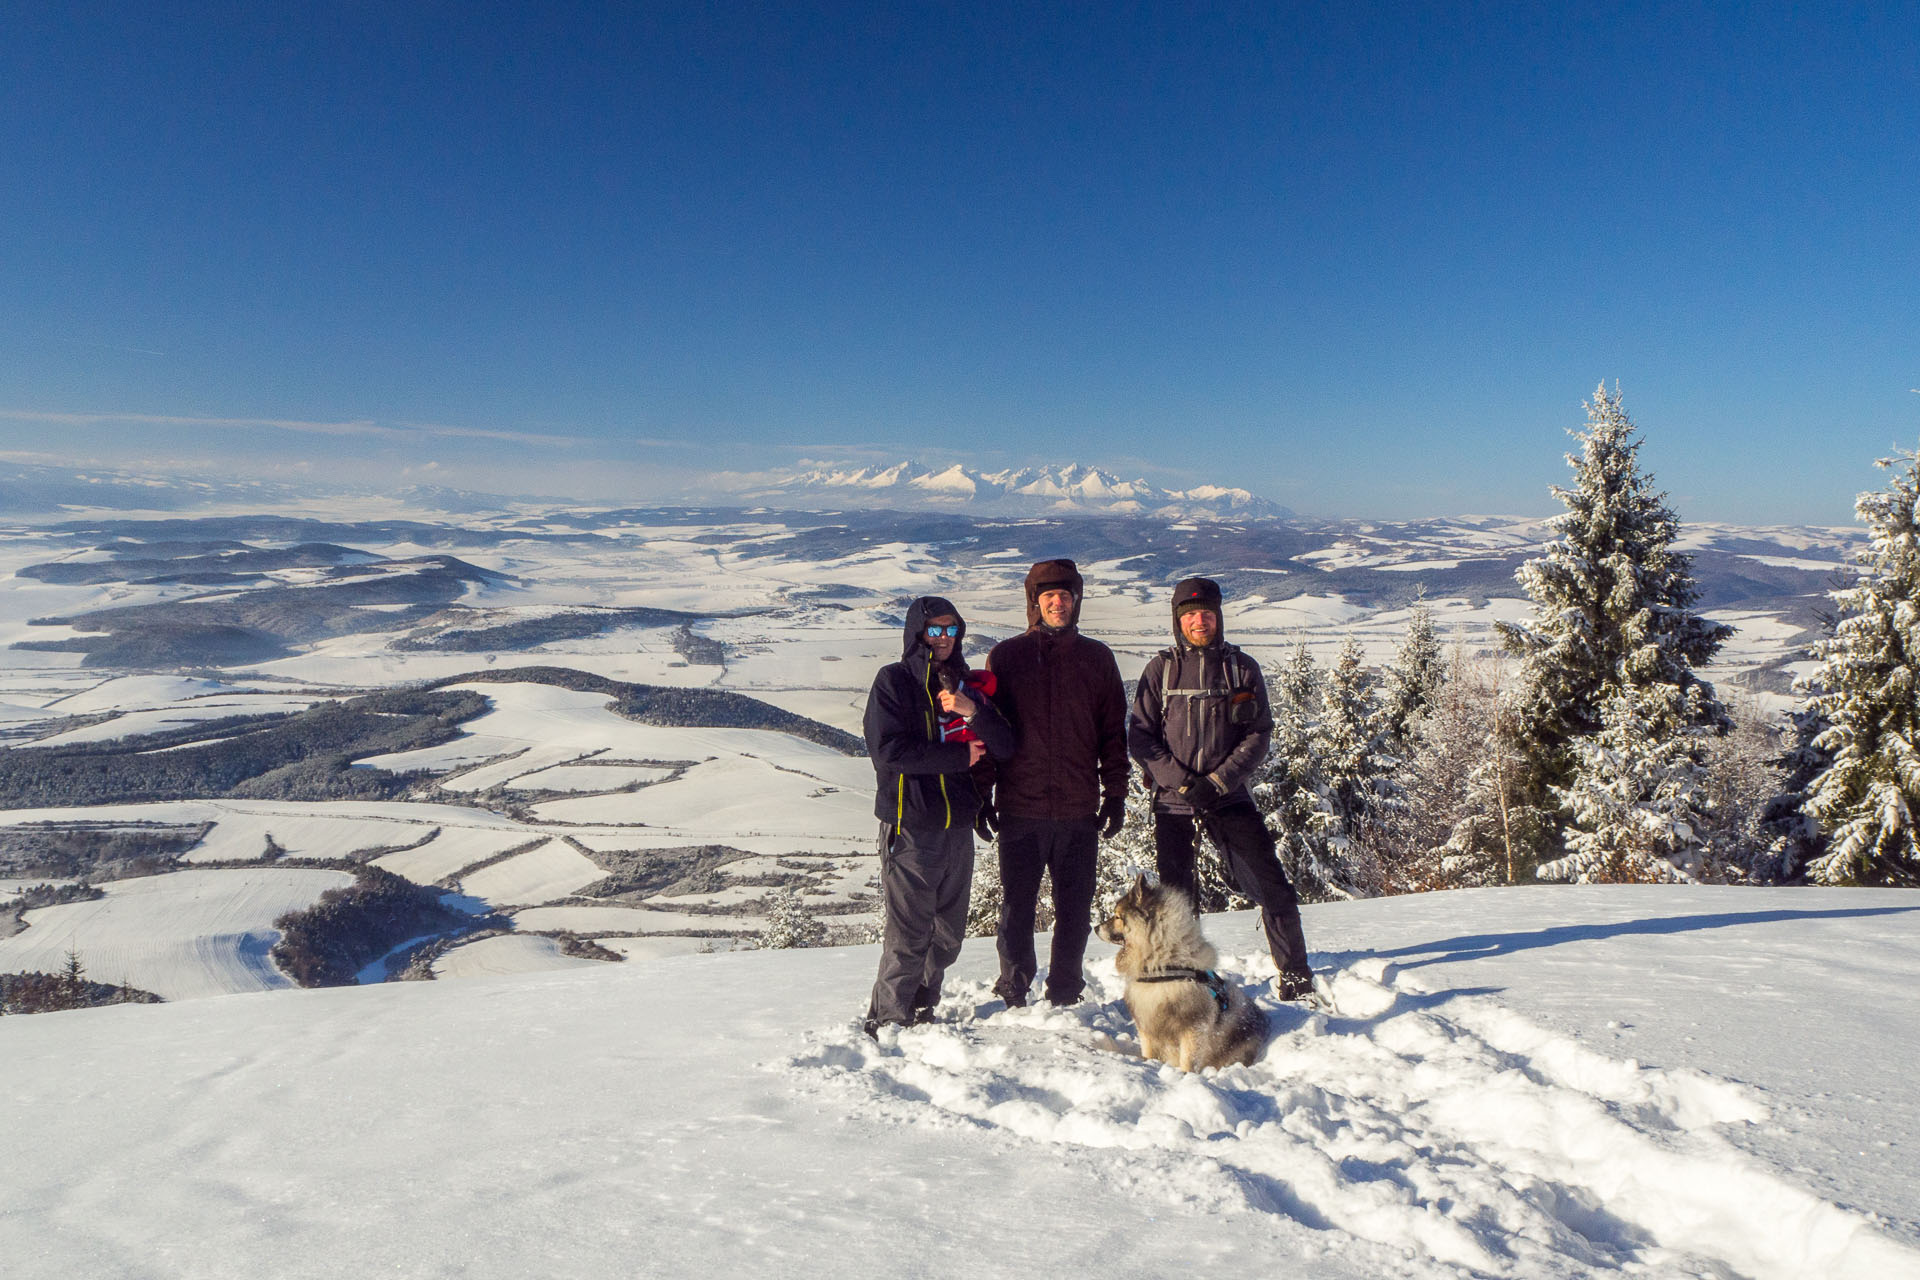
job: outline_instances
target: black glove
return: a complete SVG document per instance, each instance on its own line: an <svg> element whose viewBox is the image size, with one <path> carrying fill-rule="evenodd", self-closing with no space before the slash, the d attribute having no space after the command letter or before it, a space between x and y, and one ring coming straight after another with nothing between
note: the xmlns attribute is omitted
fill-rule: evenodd
<svg viewBox="0 0 1920 1280"><path fill-rule="evenodd" d="M1098 816L1102 824L1101 839L1112 840L1120 833L1125 821L1126 799L1125 795L1115 795L1107 798L1102 805Z"/></svg>
<svg viewBox="0 0 1920 1280"><path fill-rule="evenodd" d="M997 810L990 800L981 801L974 823L974 832L982 842L992 842L996 837L999 821Z"/></svg>
<svg viewBox="0 0 1920 1280"><path fill-rule="evenodd" d="M1206 775L1198 775L1179 791L1179 795L1185 801L1198 813L1205 814L1210 812L1223 797L1223 791Z"/></svg>

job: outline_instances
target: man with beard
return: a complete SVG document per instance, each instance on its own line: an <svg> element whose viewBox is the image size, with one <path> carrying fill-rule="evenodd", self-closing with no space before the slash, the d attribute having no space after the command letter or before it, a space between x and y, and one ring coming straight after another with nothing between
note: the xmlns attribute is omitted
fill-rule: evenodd
<svg viewBox="0 0 1920 1280"><path fill-rule="evenodd" d="M1129 753L1143 766L1154 794L1156 861L1161 883L1184 891L1198 910L1195 839L1198 825L1221 851L1231 883L1260 906L1263 929L1278 970L1275 992L1283 1000L1305 999L1313 989L1297 896L1277 857L1275 842L1246 785L1267 755L1274 725L1259 664L1223 639L1220 587L1213 580L1195 577L1177 584L1172 603L1175 645L1150 659L1138 682L1128 730Z"/></svg>
<svg viewBox="0 0 1920 1280"><path fill-rule="evenodd" d="M992 682L969 670L961 651L965 627L955 608L943 597L916 598L906 613L902 660L882 668L872 686L864 717L864 736L877 776L876 816L880 819L881 886L886 912L879 970L863 1028L876 1038L882 1025L910 1025L932 1020L945 972L961 949L973 872L973 826L980 802L969 768L989 758L1012 757L1014 734L987 696Z"/></svg>
<svg viewBox="0 0 1920 1280"><path fill-rule="evenodd" d="M1018 743L1011 759L991 769L995 794L982 811L981 835L998 830L1002 904L998 925L1000 976L994 988L1010 1007L1024 1006L1038 967L1033 938L1039 888L1043 875L1050 875L1056 919L1045 995L1055 1005L1075 1003L1085 987L1082 963L1090 929L1098 840L1117 835L1123 822L1128 778L1125 691L1110 648L1078 633L1084 582L1072 560L1054 559L1034 564L1024 582L1029 630L993 647L986 664L998 683L996 702L1014 729Z"/></svg>

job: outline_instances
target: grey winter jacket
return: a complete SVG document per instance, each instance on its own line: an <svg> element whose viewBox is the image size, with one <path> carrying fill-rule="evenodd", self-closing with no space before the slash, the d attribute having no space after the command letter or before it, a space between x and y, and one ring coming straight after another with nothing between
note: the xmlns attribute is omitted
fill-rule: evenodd
<svg viewBox="0 0 1920 1280"><path fill-rule="evenodd" d="M1223 640L1199 649L1183 641L1150 659L1138 682L1128 724L1128 753L1143 767L1158 809L1189 814L1193 809L1177 793L1197 777L1206 776L1227 799L1250 799L1246 783L1267 757L1274 726L1260 664Z"/></svg>

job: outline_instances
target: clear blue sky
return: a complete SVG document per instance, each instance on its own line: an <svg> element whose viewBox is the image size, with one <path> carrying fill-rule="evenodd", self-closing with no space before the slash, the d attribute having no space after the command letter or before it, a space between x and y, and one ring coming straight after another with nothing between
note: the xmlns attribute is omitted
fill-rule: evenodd
<svg viewBox="0 0 1920 1280"><path fill-rule="evenodd" d="M599 496L659 496L697 469L778 467L803 456L1090 462L1163 482L1235 482L1314 515L1398 516L1546 509L1585 396L1616 379L1647 440L1643 455L1686 519L1845 522L1878 457L1920 434L1920 11L1913 5L1486 5L875 5L356 3L16 3L0 8L0 456L336 475L347 464L446 483Z"/></svg>

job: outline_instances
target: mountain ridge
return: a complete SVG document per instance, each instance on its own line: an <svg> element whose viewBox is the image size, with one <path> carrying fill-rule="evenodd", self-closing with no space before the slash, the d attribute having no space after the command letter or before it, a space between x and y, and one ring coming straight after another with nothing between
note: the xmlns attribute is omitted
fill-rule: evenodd
<svg viewBox="0 0 1920 1280"><path fill-rule="evenodd" d="M904 459L881 465L854 467L817 464L782 472L731 475L733 497L758 502L827 502L958 511L982 515L1129 515L1181 520L1270 520L1292 518L1292 511L1244 489L1210 483L1169 490L1141 478L1129 479L1096 466L1068 463L990 471L958 463L936 466Z"/></svg>

